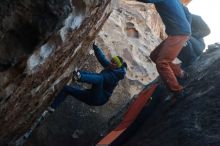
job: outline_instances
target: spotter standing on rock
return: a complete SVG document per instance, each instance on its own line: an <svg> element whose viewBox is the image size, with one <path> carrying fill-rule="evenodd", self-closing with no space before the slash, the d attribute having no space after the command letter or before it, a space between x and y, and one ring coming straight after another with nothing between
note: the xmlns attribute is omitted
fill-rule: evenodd
<svg viewBox="0 0 220 146"><path fill-rule="evenodd" d="M60 104L60 103L64 101L68 94L83 102L89 105L94 106L100 106L106 103L109 99L113 92L113 91L118 84L118 82L124 78L126 74L127 65L120 56L116 56L111 59L111 61L109 61L103 53L101 49L99 48L94 44L93 45L93 49L95 53L95 55L100 63L104 68L100 73L94 73L86 71L79 71L77 70L73 72L73 79L80 82L87 83L92 85L91 89L79 89L79 87L69 86L65 86L53 102L51 106L52 109L56 109Z"/></svg>
<svg viewBox="0 0 220 146"><path fill-rule="evenodd" d="M151 52L150 57L151 58L153 62L155 62L158 72L160 76L169 89L173 94L176 98L183 96L183 88L179 83L177 80L177 76L179 78L185 78L186 74L180 67L180 66L173 63L173 61L178 55L191 34L191 28L189 23L187 19L187 15L183 8L183 6L179 0L137 0L146 3L153 3L163 22L165 26L168 37L162 42Z"/></svg>

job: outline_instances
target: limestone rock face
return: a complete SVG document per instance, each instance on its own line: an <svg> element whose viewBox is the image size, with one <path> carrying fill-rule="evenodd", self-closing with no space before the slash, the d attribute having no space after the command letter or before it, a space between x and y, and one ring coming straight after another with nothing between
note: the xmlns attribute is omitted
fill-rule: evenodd
<svg viewBox="0 0 220 146"><path fill-rule="evenodd" d="M0 84L0 145L4 145L10 141L17 138L25 132L48 105L51 100L71 78L70 74L75 66L79 64L83 65L83 54L88 52L88 47L109 15L111 11L109 4L110 0L85 0L81 1L69 0L60 1L56 0L43 0L33 1L22 0L18 1L6 0L0 2Z"/></svg>
<svg viewBox="0 0 220 146"><path fill-rule="evenodd" d="M165 37L161 20L158 14L155 10L153 4L148 4L148 5L134 1L119 1L118 5L115 8L96 39L102 48L106 48L109 55L114 56L118 55L122 57L128 65L127 78L131 81L135 81L135 84L130 83L129 89L126 89L132 96L137 93L147 84L154 79L157 75L156 69L153 62L150 60L149 55L152 50L160 43L161 39Z"/></svg>

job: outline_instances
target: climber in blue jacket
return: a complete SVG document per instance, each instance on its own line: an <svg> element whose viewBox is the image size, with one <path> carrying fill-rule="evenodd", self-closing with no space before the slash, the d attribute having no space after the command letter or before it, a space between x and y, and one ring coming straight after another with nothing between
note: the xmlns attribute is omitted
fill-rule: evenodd
<svg viewBox="0 0 220 146"><path fill-rule="evenodd" d="M64 87L55 99L51 105L52 108L55 109L64 101L68 94L83 102L89 105L94 106L100 106L106 103L109 99L113 92L113 91L118 84L118 82L124 78L126 74L127 65L120 56L116 56L111 59L111 61L109 61L103 53L101 49L99 48L94 44L93 43L93 48L96 57L100 63L104 68L100 73L93 73L85 71L74 71L73 74L73 79L77 81L87 83L92 85L91 89L80 89L79 87L65 86Z"/></svg>

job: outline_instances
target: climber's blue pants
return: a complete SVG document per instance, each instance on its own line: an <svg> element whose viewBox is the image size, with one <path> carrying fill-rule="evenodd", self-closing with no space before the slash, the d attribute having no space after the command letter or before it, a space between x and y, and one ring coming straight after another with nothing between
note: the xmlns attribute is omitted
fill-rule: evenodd
<svg viewBox="0 0 220 146"><path fill-rule="evenodd" d="M51 107L56 109L66 98L69 94L70 95L83 102L89 105L94 106L98 106L102 105L108 101L108 96L107 98L106 94L103 89L103 77L101 74L85 72L80 72L81 76L80 80L78 81L87 83L92 84L92 88L90 89L80 89L79 87L73 86L64 86L64 87L55 99L52 104Z"/></svg>

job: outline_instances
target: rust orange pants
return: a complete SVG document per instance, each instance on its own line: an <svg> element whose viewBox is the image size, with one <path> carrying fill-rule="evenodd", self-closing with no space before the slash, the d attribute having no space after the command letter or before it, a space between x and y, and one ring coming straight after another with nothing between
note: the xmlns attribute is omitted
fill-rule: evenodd
<svg viewBox="0 0 220 146"><path fill-rule="evenodd" d="M170 90L174 92L178 92L182 90L183 87L179 84L176 77L181 77L182 73L182 70L179 65L171 63L177 57L186 41L187 41L189 37L184 35L179 35L177 36L168 36L168 38L166 39L157 47L151 52L150 57L153 62L155 62L158 72L162 79Z"/></svg>

